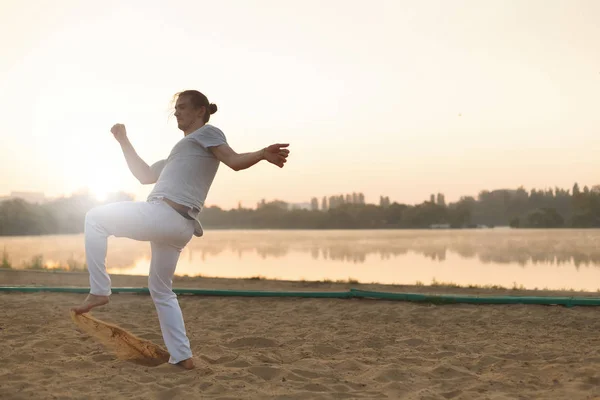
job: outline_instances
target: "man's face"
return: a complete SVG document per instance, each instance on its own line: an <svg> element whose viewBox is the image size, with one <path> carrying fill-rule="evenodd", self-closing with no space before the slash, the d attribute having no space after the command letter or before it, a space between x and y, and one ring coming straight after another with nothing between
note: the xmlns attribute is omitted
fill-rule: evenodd
<svg viewBox="0 0 600 400"><path fill-rule="evenodd" d="M176 103L175 108L175 112L174 114L177 120L179 129L184 131L195 123L202 118L202 108L196 110L188 97L189 96L179 96Z"/></svg>

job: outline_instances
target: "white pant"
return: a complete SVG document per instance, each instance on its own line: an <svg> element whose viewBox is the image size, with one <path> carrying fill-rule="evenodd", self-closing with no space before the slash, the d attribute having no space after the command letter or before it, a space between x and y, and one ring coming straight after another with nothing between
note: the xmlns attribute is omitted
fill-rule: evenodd
<svg viewBox="0 0 600 400"><path fill-rule="evenodd" d="M169 362L174 364L192 357L189 341L186 335L183 317L176 295L172 290L172 280L181 251L191 239L194 231L194 221L186 219L161 200L155 200L148 202L117 202L94 208L85 215L85 247L87 264L90 275L90 294L106 296L111 295L111 282L105 266L107 250L107 240L109 236L125 237L140 241L149 241L151 245L151 259L148 283L149 290L156 308L165 344L170 354Z"/></svg>

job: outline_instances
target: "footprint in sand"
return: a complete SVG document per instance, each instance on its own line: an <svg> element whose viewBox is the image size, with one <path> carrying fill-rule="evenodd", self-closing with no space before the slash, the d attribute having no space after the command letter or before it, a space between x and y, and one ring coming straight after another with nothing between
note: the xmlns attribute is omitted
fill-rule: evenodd
<svg viewBox="0 0 600 400"><path fill-rule="evenodd" d="M309 379L305 377L303 377L293 372L288 372L285 377L286 381L305 382Z"/></svg>
<svg viewBox="0 0 600 400"><path fill-rule="evenodd" d="M280 368L271 367L267 366L258 366L254 367L247 368L249 372L257 376L266 380L270 380L274 379L279 376L282 372Z"/></svg>
<svg viewBox="0 0 600 400"><path fill-rule="evenodd" d="M326 345L315 345L313 349L314 353L323 356L327 357L340 353L339 349L332 346Z"/></svg>
<svg viewBox="0 0 600 400"><path fill-rule="evenodd" d="M262 337L245 337L243 338L237 339L225 345L230 348L240 348L247 347L260 348L275 347L279 344L274 340Z"/></svg>
<svg viewBox="0 0 600 400"><path fill-rule="evenodd" d="M444 379L458 378L469 377L474 377L477 375L463 367L461 367L447 364L443 364L439 365L431 370L430 371L431 374L438 377L442 377Z"/></svg>
<svg viewBox="0 0 600 400"><path fill-rule="evenodd" d="M111 355L107 354L96 354L98 355L94 355L92 358L93 361L98 362L113 361L114 359L115 358Z"/></svg>
<svg viewBox="0 0 600 400"><path fill-rule="evenodd" d="M292 371L296 374L303 377L311 379L314 379L323 377L323 374L317 373L312 371L299 369L293 369Z"/></svg>
<svg viewBox="0 0 600 400"><path fill-rule="evenodd" d="M404 369L393 368L389 368L379 372L373 378L375 381L384 383L387 382L402 382L409 381L411 377L411 373Z"/></svg>
<svg viewBox="0 0 600 400"><path fill-rule="evenodd" d="M242 360L235 360L237 361L230 362L224 365L227 367L230 368L245 368L250 366L251 364L246 361Z"/></svg>
<svg viewBox="0 0 600 400"><path fill-rule="evenodd" d="M333 368L339 371L346 372L353 372L362 371L369 368L368 367L368 366L358 361L354 360L343 360L334 365L333 364Z"/></svg>
<svg viewBox="0 0 600 400"><path fill-rule="evenodd" d="M227 354L216 358L212 358L208 356L204 355L201 355L200 358L210 364L216 365L221 364L229 363L235 361L239 356L236 354Z"/></svg>
<svg viewBox="0 0 600 400"><path fill-rule="evenodd" d="M304 386L303 389L312 392L328 392L331 390L326 386L321 384L315 383L311 383Z"/></svg>

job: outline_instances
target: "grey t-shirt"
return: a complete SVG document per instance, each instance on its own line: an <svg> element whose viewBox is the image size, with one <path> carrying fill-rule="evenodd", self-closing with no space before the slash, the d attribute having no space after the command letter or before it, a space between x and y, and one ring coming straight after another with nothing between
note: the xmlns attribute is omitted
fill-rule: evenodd
<svg viewBox="0 0 600 400"><path fill-rule="evenodd" d="M211 125L207 124L183 138L174 146L168 158L154 163L151 168L155 174L159 176L157 181L152 191L148 196L148 200L160 198L167 198L175 202L194 209L190 214L196 221L195 235L201 237L203 233L198 214L202 209L209 190L218 169L220 162L212 153L209 148L227 143L224 133L219 129Z"/></svg>

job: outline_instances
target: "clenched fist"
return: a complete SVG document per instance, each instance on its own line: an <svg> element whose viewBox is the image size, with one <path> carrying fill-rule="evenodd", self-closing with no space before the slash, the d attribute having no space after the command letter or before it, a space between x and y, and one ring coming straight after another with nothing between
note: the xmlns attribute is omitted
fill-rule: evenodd
<svg viewBox="0 0 600 400"><path fill-rule="evenodd" d="M124 124L116 124L111 128L111 132L115 138L119 143L126 139L127 135L126 133L126 129Z"/></svg>

